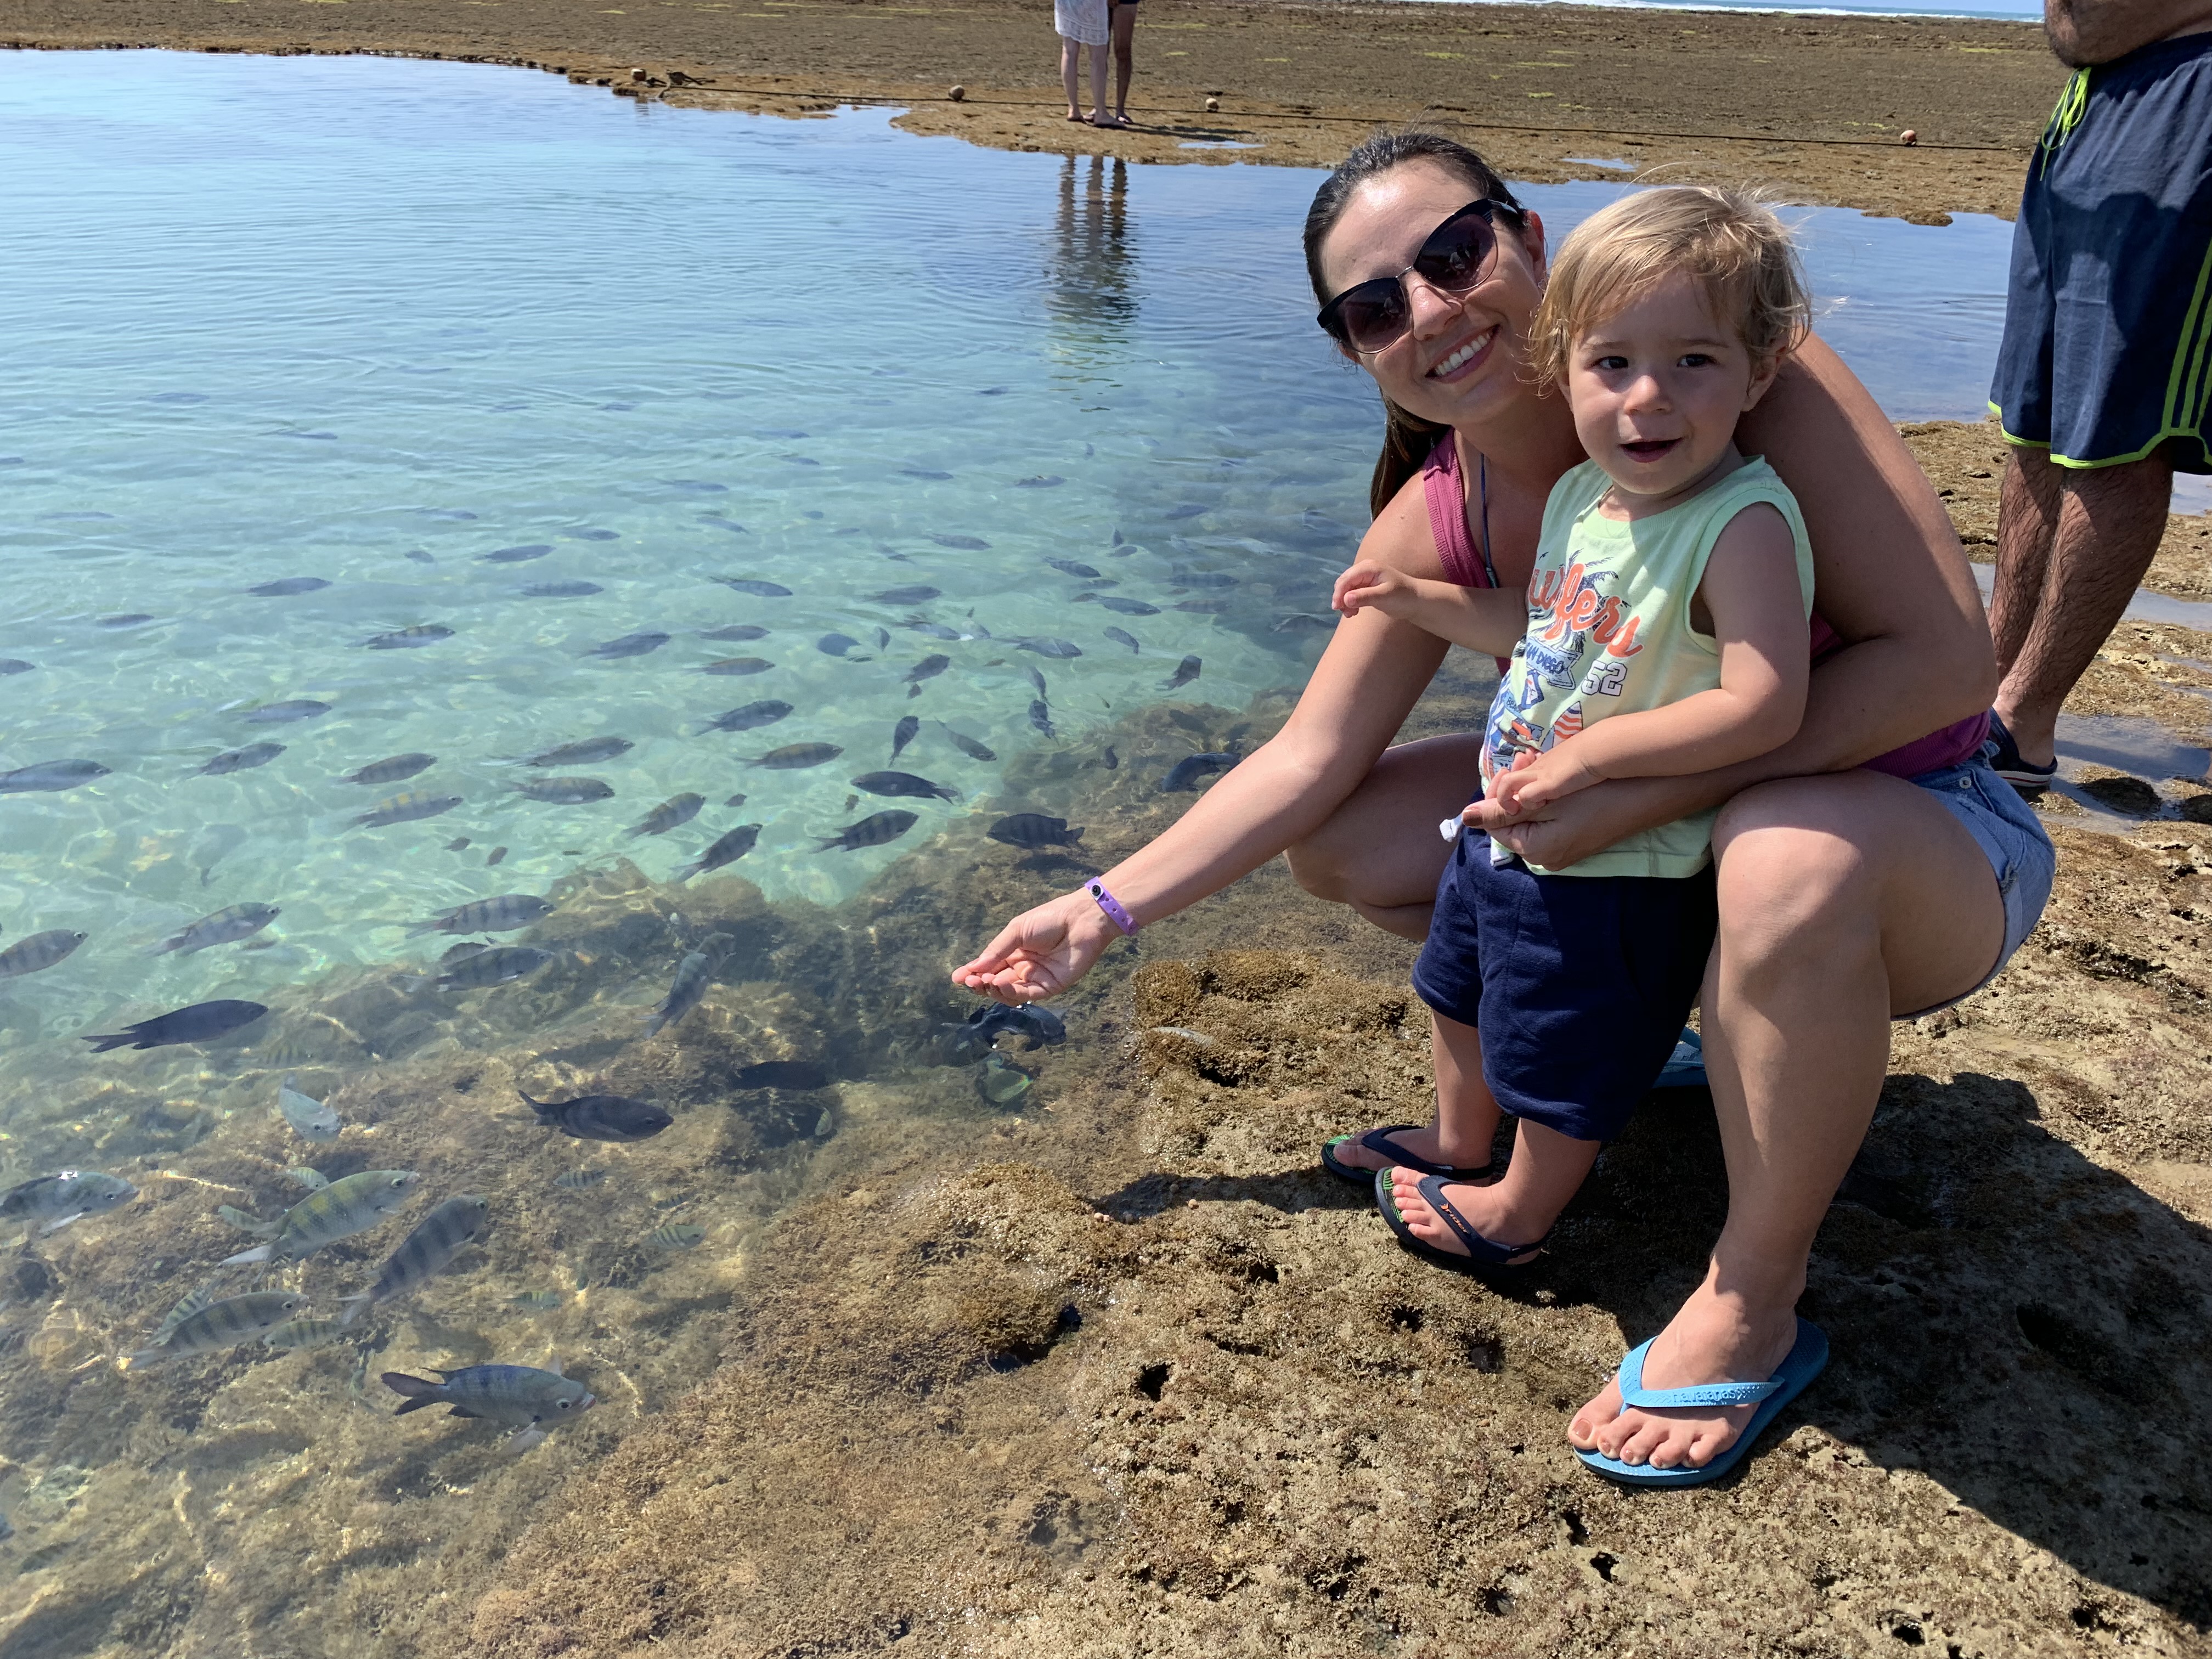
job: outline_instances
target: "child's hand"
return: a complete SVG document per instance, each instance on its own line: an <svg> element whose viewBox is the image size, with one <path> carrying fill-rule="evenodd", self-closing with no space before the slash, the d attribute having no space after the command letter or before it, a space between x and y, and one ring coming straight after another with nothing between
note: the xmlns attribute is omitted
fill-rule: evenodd
<svg viewBox="0 0 2212 1659"><path fill-rule="evenodd" d="M1524 750L1516 756L1512 769L1492 780L1489 793L1499 805L1516 813L1540 808L1602 781L1601 775L1581 761L1578 745L1571 738L1540 756Z"/></svg>
<svg viewBox="0 0 2212 1659"><path fill-rule="evenodd" d="M1375 562L1364 560L1354 563L1336 579L1331 605L1347 617L1355 616L1364 606L1371 605L1386 614L1401 620L1408 619L1420 602L1413 579Z"/></svg>

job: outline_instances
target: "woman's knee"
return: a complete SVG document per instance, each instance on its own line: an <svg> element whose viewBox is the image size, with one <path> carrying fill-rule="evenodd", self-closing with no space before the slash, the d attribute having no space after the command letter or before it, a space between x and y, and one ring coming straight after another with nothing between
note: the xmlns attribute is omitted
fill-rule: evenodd
<svg viewBox="0 0 2212 1659"><path fill-rule="evenodd" d="M1714 832L1721 935L1740 961L1809 951L1829 954L1856 933L1869 945L1878 945L1876 860L1852 831L1859 806L1852 789L1811 792L1797 786L1830 780L1786 780L1747 790L1723 807Z"/></svg>
<svg viewBox="0 0 2212 1659"><path fill-rule="evenodd" d="M1363 896L1354 883L1354 865L1346 855L1350 848L1340 847L1326 828L1304 842L1286 848L1282 857L1297 884L1314 896L1334 903L1357 903Z"/></svg>

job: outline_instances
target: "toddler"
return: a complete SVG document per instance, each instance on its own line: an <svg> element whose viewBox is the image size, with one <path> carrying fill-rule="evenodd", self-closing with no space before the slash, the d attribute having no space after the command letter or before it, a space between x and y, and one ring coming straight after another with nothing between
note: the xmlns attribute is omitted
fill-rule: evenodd
<svg viewBox="0 0 2212 1659"><path fill-rule="evenodd" d="M1337 580L1334 604L1347 616L1369 605L1473 650L1511 657L1487 719L1482 789L1498 801L1533 809L1606 779L1696 774L1753 757L1793 738L1802 717L1809 667L1810 552L1797 505L1771 469L1734 447L1736 420L1759 401L1808 323L1808 301L1787 231L1765 208L1732 191L1673 186L1625 198L1582 224L1560 248L1531 331L1530 371L1564 389L1589 459L1551 490L1526 599L1356 563ZM1534 1260L1557 1216L1654 1081L1696 999L1717 926L1711 838L1714 811L1637 834L1560 871L1530 866L1458 818L1442 826L1455 840L1413 983L1432 1012L1443 1155L1488 1147L1502 1112L1519 1120L1510 1166L1494 1183L1434 1164L1417 1181L1425 1240L1408 1224L1388 1168L1374 1176L1382 1213L1410 1249L1456 1269L1522 1267Z"/></svg>

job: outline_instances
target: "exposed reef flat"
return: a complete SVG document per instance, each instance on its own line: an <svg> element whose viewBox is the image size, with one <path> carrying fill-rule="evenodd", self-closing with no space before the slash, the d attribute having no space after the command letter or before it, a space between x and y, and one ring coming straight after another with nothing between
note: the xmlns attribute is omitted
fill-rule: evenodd
<svg viewBox="0 0 2212 1659"><path fill-rule="evenodd" d="M13 0L0 23L0 44L63 47L118 46L274 52L378 52L533 65L627 95L793 115L861 100L905 104L907 128L1007 149L1117 155L1153 161L1255 161L1328 167L1375 125L1416 121L1462 132L1513 178L1540 182L1630 176L1592 161L1666 167L1665 177L1770 179L1810 198L1933 222L1948 212L2013 213L2030 152L2065 77L2035 26L2005 22L1562 6L1146 2L1139 16L1132 131L1067 125L1055 76L1057 46L1044 12L1015 0L977 0L957 8L830 0L602 6L595 0L533 0L527 6L368 0L307 6L295 0Z"/></svg>

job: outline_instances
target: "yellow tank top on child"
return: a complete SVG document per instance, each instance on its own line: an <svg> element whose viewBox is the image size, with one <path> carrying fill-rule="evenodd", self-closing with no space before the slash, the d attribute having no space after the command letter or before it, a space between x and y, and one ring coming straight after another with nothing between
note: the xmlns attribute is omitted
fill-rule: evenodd
<svg viewBox="0 0 2212 1659"><path fill-rule="evenodd" d="M1692 628L1691 605L1715 543L1726 526L1748 505L1766 501L1781 513L1792 532L1802 597L1809 618L1814 578L1809 544L1797 503L1770 465L1754 458L1694 497L1656 514L1631 520L1607 520L1595 510L1612 482L1593 461L1568 471L1549 494L1528 592L1529 620L1490 710L1482 769L1486 785L1523 750L1541 752L1609 716L1662 708L1720 684L1718 641ZM1682 877L1701 870L1709 860L1716 809L1636 834L1572 866L1549 875Z"/></svg>

